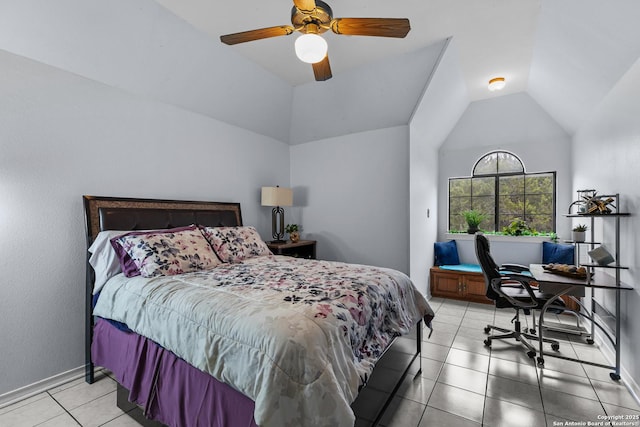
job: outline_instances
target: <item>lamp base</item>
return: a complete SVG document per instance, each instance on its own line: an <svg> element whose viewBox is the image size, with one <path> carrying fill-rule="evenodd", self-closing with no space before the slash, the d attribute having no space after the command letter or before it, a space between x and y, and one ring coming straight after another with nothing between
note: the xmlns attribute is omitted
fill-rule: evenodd
<svg viewBox="0 0 640 427"><path fill-rule="evenodd" d="M271 243L283 243L282 237L284 237L284 209L278 206L272 209L272 236L274 239Z"/></svg>
<svg viewBox="0 0 640 427"><path fill-rule="evenodd" d="M282 244L288 242L285 240L273 240L267 243L274 244Z"/></svg>

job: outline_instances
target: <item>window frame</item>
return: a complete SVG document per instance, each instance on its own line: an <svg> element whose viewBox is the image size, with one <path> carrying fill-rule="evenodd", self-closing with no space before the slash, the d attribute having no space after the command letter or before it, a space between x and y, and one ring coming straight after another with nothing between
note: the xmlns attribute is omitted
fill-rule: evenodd
<svg viewBox="0 0 640 427"><path fill-rule="evenodd" d="M494 221L493 226L495 232L500 232L502 228L500 225L500 178L516 176L522 176L526 183L526 178L538 175L551 175L553 180L552 184L553 188L552 196L551 219L552 230L548 231L542 231L542 233L555 233L557 229L557 223L556 219L557 215L557 171L538 172L528 173L521 159L513 153L503 150L494 150L483 155L474 163L471 176L461 177L448 177L448 213L447 220L449 232L453 231L451 221L452 204L451 185L452 180L459 180L468 179L471 184L474 178L492 178L493 182L493 217ZM522 166L522 172L503 172L473 174L473 173L480 162L487 157L498 153L505 153L513 157L519 161ZM521 217L526 221L525 210L527 196L532 195L525 192L522 193L523 197L523 209ZM471 205L470 209L473 209L473 186L474 185L470 185L469 194ZM456 198L461 196L452 196Z"/></svg>

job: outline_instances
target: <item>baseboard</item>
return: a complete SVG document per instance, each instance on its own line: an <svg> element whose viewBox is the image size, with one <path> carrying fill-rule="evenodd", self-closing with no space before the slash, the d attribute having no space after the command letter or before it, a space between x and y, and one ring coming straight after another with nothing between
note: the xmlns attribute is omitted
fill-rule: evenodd
<svg viewBox="0 0 640 427"><path fill-rule="evenodd" d="M604 337L601 331L596 330L594 340L598 345L601 351L609 364L615 365L615 350L608 339ZM640 386L629 372L625 368L621 362L620 369L620 375L624 384L638 404L640 405Z"/></svg>
<svg viewBox="0 0 640 427"><path fill-rule="evenodd" d="M0 395L0 409L43 392L71 381L84 377L85 371L85 366L83 365L73 369L36 382L34 383L6 393Z"/></svg>

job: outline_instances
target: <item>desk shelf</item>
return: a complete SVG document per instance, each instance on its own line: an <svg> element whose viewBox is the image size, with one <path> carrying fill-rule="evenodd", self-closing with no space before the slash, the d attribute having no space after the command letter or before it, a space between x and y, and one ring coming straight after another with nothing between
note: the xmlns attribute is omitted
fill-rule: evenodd
<svg viewBox="0 0 640 427"><path fill-rule="evenodd" d="M603 265L591 263L581 263L580 266L591 268L595 268L616 269L628 269L630 268L626 266L616 265Z"/></svg>
<svg viewBox="0 0 640 427"><path fill-rule="evenodd" d="M591 324L591 334L593 338L596 325L613 345L615 350L615 365L611 366L585 362L597 366L614 370L609 376L614 380L620 380L620 320L621 290L628 290L634 288L621 284L621 271L630 268L620 264L620 219L631 215L630 213L624 212L594 213L570 213L565 216L572 218L590 218L590 231L589 242L569 242L575 245L577 254L576 264L587 268L588 274L586 282L581 285L573 283L568 287L573 288L581 286L592 288L590 297L585 303L590 303L590 310L584 314ZM602 265L595 263L580 263L580 246L586 244L593 250L599 243L595 241L594 225L597 218L604 221L613 220L615 225L615 233L613 237L615 239L614 260L610 265ZM611 335L597 322L596 316L602 316L603 306L595 300L594 289L604 289L615 292L615 313L607 313L608 318L600 318L601 322L614 326ZM540 340L540 353L537 360L540 366L544 366L544 356L567 358L544 352L542 348L542 340ZM599 198L609 198L613 200L613 206L616 210L620 207L619 193L609 195L603 195ZM605 274L604 270L614 271L614 275ZM540 323L543 323L544 308L540 316ZM594 194L595 190L584 190ZM575 206L577 202L573 202L570 208Z"/></svg>

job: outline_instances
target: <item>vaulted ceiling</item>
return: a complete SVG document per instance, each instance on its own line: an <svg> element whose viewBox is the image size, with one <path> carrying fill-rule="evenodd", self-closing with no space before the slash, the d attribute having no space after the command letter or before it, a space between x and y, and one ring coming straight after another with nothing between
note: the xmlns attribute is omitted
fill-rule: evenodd
<svg viewBox="0 0 640 427"><path fill-rule="evenodd" d="M451 36L455 37L460 54L460 61L472 100L482 99L490 95L486 89L487 81L495 75L504 75L510 80L506 93L522 91L526 88L533 48L534 36L540 9L540 0L411 0L399 2L378 0L353 0L346 2L328 0L335 17L378 17L409 18L412 27L405 39L338 35L328 32L323 34L329 45L329 56L334 76L355 67L400 54L414 51L442 41ZM218 2L199 0L156 0L201 30L218 39L220 35L290 23L292 0L253 0ZM299 33L283 37L278 37L240 44L229 47L278 75L294 86L315 80L310 66L298 60L294 52L294 42Z"/></svg>
<svg viewBox="0 0 640 427"><path fill-rule="evenodd" d="M640 56L640 3L635 0L611 0L606 2L591 0L410 0L399 2L376 0L353 0L349 2L328 2L336 17L405 17L410 19L411 30L405 39L337 35L327 32L326 36L334 76L385 59L392 61L398 54L409 53L439 43L451 36L455 41L462 74L467 86L470 102L525 90L550 113L569 134L573 134L606 93ZM161 4L215 39L224 34L289 23L292 2L284 0L245 0L241 2L213 2L202 0L156 0ZM312 68L296 59L293 45L297 34L261 40L228 47L282 78L293 86L314 82ZM489 79L497 75L507 77L507 86L502 92L489 92L486 87ZM312 84L330 85L331 80Z"/></svg>
<svg viewBox="0 0 640 427"><path fill-rule="evenodd" d="M327 32L333 79L316 83L310 66L299 61L293 52L294 35L228 46L220 43L219 35L288 23L292 0L252 0L217 2L201 0L115 0L111 2L13 0L0 10L0 49L16 54L161 102L172 104L292 144L300 143L360 131L408 123L446 49L455 68L456 82L466 87L467 103L525 91L572 136L621 77L640 58L640 1L634 0L432 0L329 2L336 17L409 17L412 29L405 39L335 35ZM487 81L498 74L507 78L507 87L501 92L488 92ZM439 99L434 102L443 106L447 88L437 91Z"/></svg>

